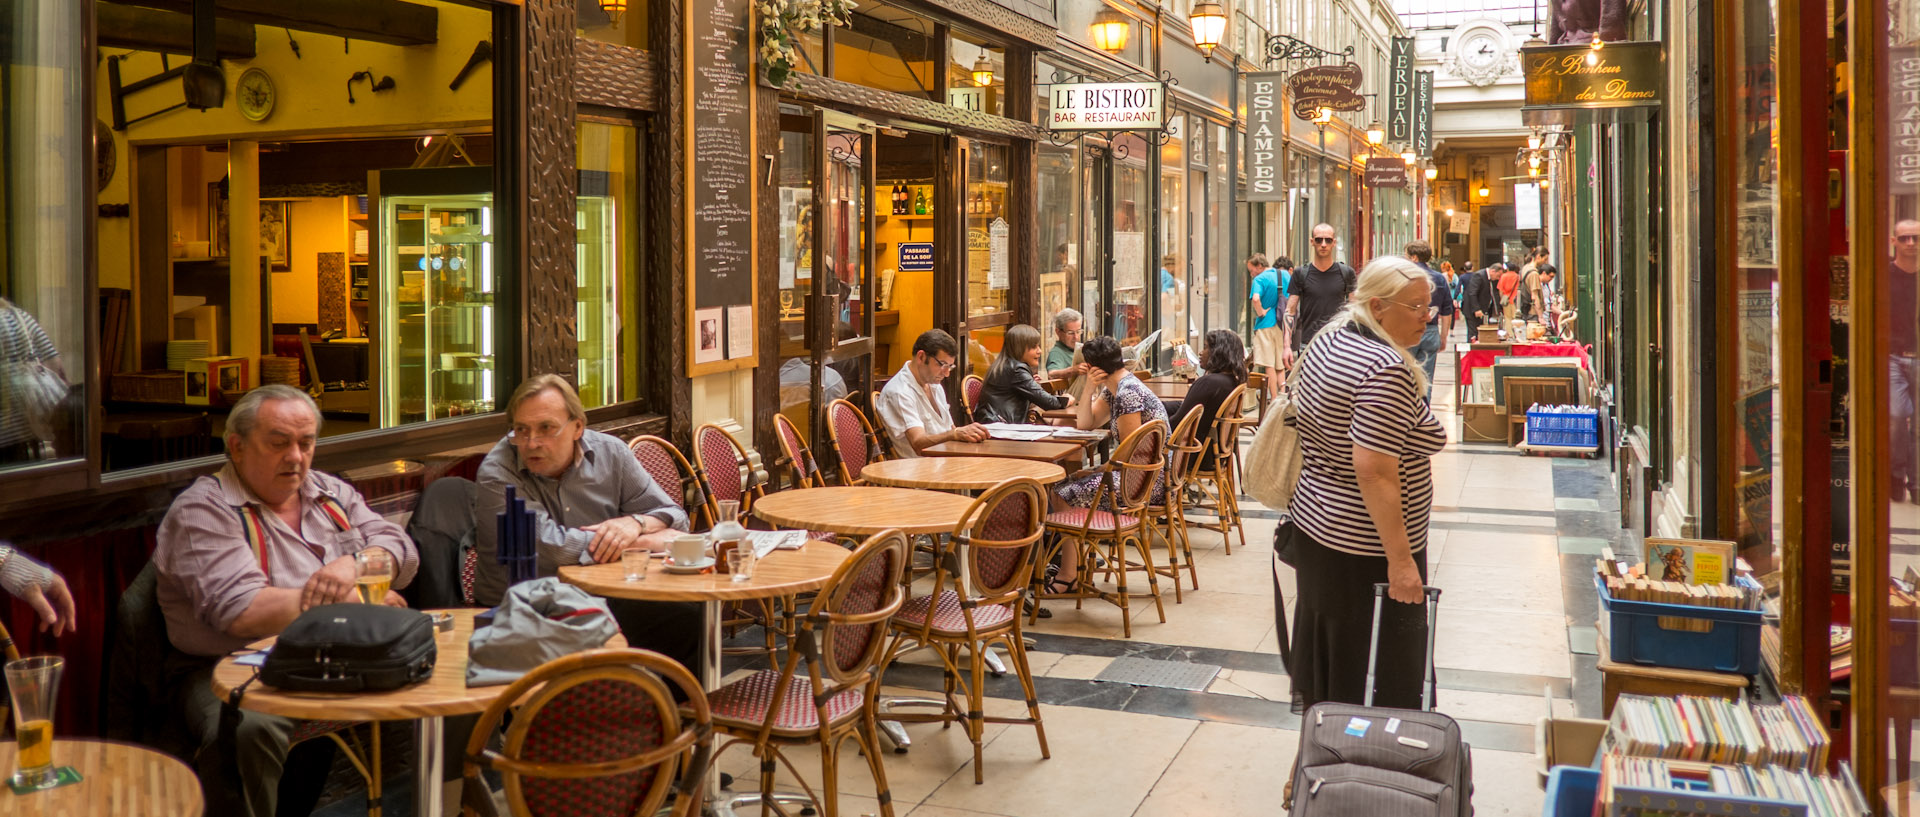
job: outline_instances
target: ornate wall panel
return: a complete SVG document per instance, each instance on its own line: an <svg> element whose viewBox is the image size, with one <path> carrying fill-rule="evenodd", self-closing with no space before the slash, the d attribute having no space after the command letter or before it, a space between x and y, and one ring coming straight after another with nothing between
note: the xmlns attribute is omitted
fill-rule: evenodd
<svg viewBox="0 0 1920 817"><path fill-rule="evenodd" d="M332 331L346 332L347 307L347 273L346 254L339 252L317 252L318 274L317 328L320 333Z"/></svg>
<svg viewBox="0 0 1920 817"><path fill-rule="evenodd" d="M989 28L1036 45L1051 47L1056 35L1056 29L1049 12L1043 5L1019 0L1007 0L1008 3L1031 8L1034 14L1046 19L1036 19L992 0L914 0L912 4L940 10L957 19Z"/></svg>
<svg viewBox="0 0 1920 817"><path fill-rule="evenodd" d="M524 5L526 49L523 65L525 76L524 150L526 194L521 200L526 226L525 302L521 311L528 358L521 374L555 373L571 377L578 357L576 319L576 176L575 121L577 109L573 91L576 0L530 0Z"/></svg>
<svg viewBox="0 0 1920 817"><path fill-rule="evenodd" d="M573 84L575 99L580 103L635 110L657 111L658 64L649 51L577 37L574 46L575 60Z"/></svg>
<svg viewBox="0 0 1920 817"><path fill-rule="evenodd" d="M840 107L849 106L879 113L922 120L983 133L1019 139L1041 140L1047 138L1047 132L1032 124L989 114L964 110L953 106L833 79L809 75L797 75L788 80L785 90L790 95L810 101Z"/></svg>

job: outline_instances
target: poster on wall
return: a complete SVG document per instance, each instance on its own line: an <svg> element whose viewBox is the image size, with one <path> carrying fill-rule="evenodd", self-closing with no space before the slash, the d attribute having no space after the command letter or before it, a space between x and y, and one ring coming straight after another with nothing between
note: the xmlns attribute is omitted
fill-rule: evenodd
<svg viewBox="0 0 1920 817"><path fill-rule="evenodd" d="M1009 288L1009 268L1008 245L1010 230L1009 223L1002 218L996 218L989 227L989 260L988 285L990 290L1003 290Z"/></svg>
<svg viewBox="0 0 1920 817"><path fill-rule="evenodd" d="M1143 288L1145 259L1146 235L1140 232L1116 232L1113 237L1114 262L1113 275L1113 289L1118 290L1137 290Z"/></svg>
<svg viewBox="0 0 1920 817"><path fill-rule="evenodd" d="M1533 183L1516 183L1514 187L1515 215L1515 227L1521 230L1542 230L1541 202L1538 185Z"/></svg>
<svg viewBox="0 0 1920 817"><path fill-rule="evenodd" d="M1448 226L1448 232L1454 234L1465 235L1471 232L1471 215L1463 211L1456 211L1450 218Z"/></svg>
<svg viewBox="0 0 1920 817"><path fill-rule="evenodd" d="M737 359L751 356L753 352L753 308L749 305L727 307L726 316L727 338L727 359Z"/></svg>
<svg viewBox="0 0 1920 817"><path fill-rule="evenodd" d="M694 310L693 317L694 348L693 361L697 364L720 362L726 359L723 348L724 310L718 307Z"/></svg>

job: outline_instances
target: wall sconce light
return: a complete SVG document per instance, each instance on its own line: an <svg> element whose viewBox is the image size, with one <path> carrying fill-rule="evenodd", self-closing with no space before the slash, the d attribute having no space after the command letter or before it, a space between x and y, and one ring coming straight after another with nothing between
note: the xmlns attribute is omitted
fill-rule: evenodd
<svg viewBox="0 0 1920 817"><path fill-rule="evenodd" d="M1444 211L1446 216L1450 218L1454 216L1455 212L1454 208L1448 208Z"/></svg>
<svg viewBox="0 0 1920 817"><path fill-rule="evenodd" d="M1415 153L1410 150L1405 150L1400 155L1404 163L1410 167L1416 163L1417 157Z"/></svg>
<svg viewBox="0 0 1920 817"><path fill-rule="evenodd" d="M392 90L396 87L395 80L389 75L375 79L374 71L370 68L364 71L355 72L350 76L347 86L350 104L354 104L356 100L353 94L353 84L364 79L370 86L370 90L377 93Z"/></svg>
<svg viewBox="0 0 1920 817"><path fill-rule="evenodd" d="M1530 134L1527 140L1527 146L1528 150L1538 151L1541 147L1543 142L1542 136L1538 129L1534 129Z"/></svg>
<svg viewBox="0 0 1920 817"><path fill-rule="evenodd" d="M971 71L971 78L975 85L981 87L986 87L992 84L994 77L994 71L993 66L987 54L983 52L973 64Z"/></svg>
<svg viewBox="0 0 1920 817"><path fill-rule="evenodd" d="M1206 61L1210 62L1212 50L1222 42L1228 20L1222 5L1211 0L1201 0L1193 4L1189 19L1196 45L1200 48Z"/></svg>
<svg viewBox="0 0 1920 817"><path fill-rule="evenodd" d="M1483 184L1478 187L1477 192L1478 197L1484 199L1490 197L1491 191L1489 187L1483 183Z"/></svg>
<svg viewBox="0 0 1920 817"><path fill-rule="evenodd" d="M1132 27L1132 20L1122 13L1110 7L1104 7L1094 18L1089 31L1092 41L1097 48L1108 53L1117 54L1126 48Z"/></svg>
<svg viewBox="0 0 1920 817"><path fill-rule="evenodd" d="M1367 141L1370 146L1378 146L1383 143L1385 136L1385 130L1383 125L1376 119L1369 126L1366 131L1366 137Z"/></svg>
<svg viewBox="0 0 1920 817"><path fill-rule="evenodd" d="M1550 186L1550 179L1542 178L1539 183L1539 188L1542 190L1547 190Z"/></svg>
<svg viewBox="0 0 1920 817"><path fill-rule="evenodd" d="M1436 180L1439 172L1437 167L1429 167L1425 169L1425 178L1429 181Z"/></svg>
<svg viewBox="0 0 1920 817"><path fill-rule="evenodd" d="M1321 107L1312 121L1320 127L1324 127L1333 120L1333 110L1329 107Z"/></svg>
<svg viewBox="0 0 1920 817"><path fill-rule="evenodd" d="M607 16L610 23L617 25L620 17L628 8L628 0L598 0L599 7Z"/></svg>

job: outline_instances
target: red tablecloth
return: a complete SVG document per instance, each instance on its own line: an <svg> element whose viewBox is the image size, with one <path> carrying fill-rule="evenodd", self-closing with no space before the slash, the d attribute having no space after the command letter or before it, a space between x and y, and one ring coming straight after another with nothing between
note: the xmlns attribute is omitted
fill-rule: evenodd
<svg viewBox="0 0 1920 817"><path fill-rule="evenodd" d="M1591 363L1589 355L1583 345L1576 343L1532 343L1528 344L1514 344L1508 352L1493 350L1470 350L1459 357L1459 383L1466 384L1471 382L1470 372L1475 369L1492 366L1498 358L1510 356L1552 357L1577 357L1583 370L1591 372Z"/></svg>

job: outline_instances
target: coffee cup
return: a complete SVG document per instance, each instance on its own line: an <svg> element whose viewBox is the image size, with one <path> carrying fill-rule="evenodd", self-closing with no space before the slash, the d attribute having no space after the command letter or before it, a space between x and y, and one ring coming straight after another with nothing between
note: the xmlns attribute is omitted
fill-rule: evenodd
<svg viewBox="0 0 1920 817"><path fill-rule="evenodd" d="M675 565L691 565L700 562L705 556L706 536L698 534L687 534L674 537L669 546L669 556Z"/></svg>

